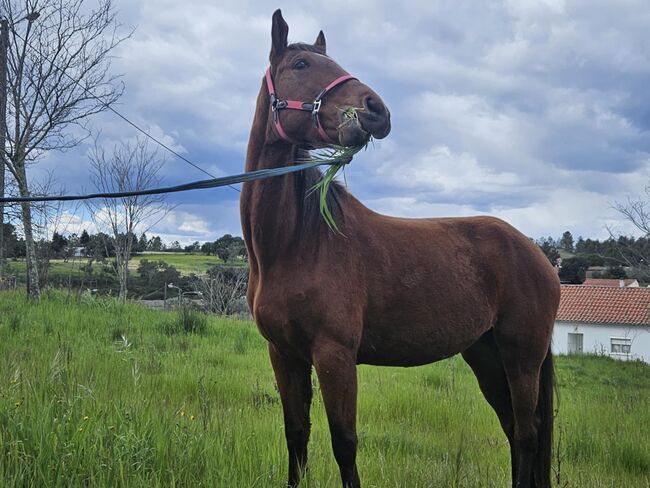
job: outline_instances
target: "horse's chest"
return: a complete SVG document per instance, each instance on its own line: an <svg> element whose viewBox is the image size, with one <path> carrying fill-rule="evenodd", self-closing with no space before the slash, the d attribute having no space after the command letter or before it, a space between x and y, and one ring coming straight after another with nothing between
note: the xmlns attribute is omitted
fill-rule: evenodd
<svg viewBox="0 0 650 488"><path fill-rule="evenodd" d="M297 319L301 315L295 311L298 305L306 299L304 293L298 293L278 298L274 293L265 294L260 292L253 303L253 314L259 330L262 335L277 348L282 351L301 351L308 347L311 341L312 333L304 325L306 321Z"/></svg>

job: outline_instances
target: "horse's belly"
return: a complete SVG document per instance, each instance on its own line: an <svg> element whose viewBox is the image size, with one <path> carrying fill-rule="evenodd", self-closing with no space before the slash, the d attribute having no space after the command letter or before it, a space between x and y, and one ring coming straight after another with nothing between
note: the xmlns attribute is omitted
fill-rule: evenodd
<svg viewBox="0 0 650 488"><path fill-rule="evenodd" d="M470 321L451 325L436 323L417 324L416 326L365 327L357 357L357 362L365 364L392 366L414 366L426 364L450 357L467 349L486 331L491 327L491 323Z"/></svg>

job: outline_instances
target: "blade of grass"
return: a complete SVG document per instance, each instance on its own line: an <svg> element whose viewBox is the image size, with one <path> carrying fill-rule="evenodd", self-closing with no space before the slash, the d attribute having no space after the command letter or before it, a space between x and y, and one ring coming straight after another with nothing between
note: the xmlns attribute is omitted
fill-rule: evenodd
<svg viewBox="0 0 650 488"><path fill-rule="evenodd" d="M325 222L331 230L343 235L339 229L327 204L327 196L331 185L339 171L344 167L346 163L333 163L323 174L320 180L308 191L307 196L317 191L319 192L319 206L320 212ZM344 161L351 160L355 154L368 145L352 146L348 147L342 146L333 146L317 150L310 154L310 157L305 160L307 162L320 163L325 162Z"/></svg>

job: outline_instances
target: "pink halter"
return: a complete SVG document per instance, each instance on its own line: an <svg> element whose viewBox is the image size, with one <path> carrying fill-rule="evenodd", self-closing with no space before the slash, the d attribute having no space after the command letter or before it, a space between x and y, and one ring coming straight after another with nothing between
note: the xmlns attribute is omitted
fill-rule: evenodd
<svg viewBox="0 0 650 488"><path fill-rule="evenodd" d="M311 112L317 129L320 136L324 141L330 144L335 144L323 128L320 122L319 113L323 97L335 87L347 81L358 78L351 75L347 74L336 79L326 86L317 96L313 102L303 102L292 100L282 100L277 97L271 74L271 68L269 67L266 72L265 76L267 87L269 93L275 128L279 136L290 143L295 143L287 135L281 125L279 115L279 111L283 109L291 109Z"/></svg>

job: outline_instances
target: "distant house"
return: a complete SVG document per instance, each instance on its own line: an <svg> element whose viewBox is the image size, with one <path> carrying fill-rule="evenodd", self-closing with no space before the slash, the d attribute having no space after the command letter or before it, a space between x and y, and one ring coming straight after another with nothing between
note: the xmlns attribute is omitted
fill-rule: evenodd
<svg viewBox="0 0 650 488"><path fill-rule="evenodd" d="M576 354L583 353L600 354L623 360L638 359L650 364L650 288L582 285L562 285L560 307L556 319L553 338L553 352L559 354Z"/></svg>
<svg viewBox="0 0 650 488"><path fill-rule="evenodd" d="M586 276L587 278L591 278L595 276L599 276L603 273L607 272L609 267L605 266L589 266L587 270L586 271Z"/></svg>
<svg viewBox="0 0 650 488"><path fill-rule="evenodd" d="M600 286L617 287L639 287L639 282L635 279L613 279L591 278L586 278L583 285Z"/></svg>

